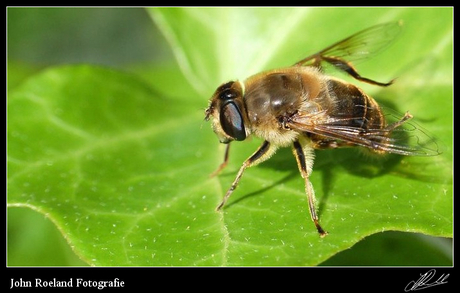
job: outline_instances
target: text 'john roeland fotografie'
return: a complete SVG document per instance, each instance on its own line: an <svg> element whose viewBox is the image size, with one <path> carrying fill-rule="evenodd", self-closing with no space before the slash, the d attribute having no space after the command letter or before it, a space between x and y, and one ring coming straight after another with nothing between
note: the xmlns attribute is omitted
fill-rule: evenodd
<svg viewBox="0 0 460 293"><path fill-rule="evenodd" d="M46 280L40 278L36 278L32 280L24 280L23 278L15 279L11 278L10 289L17 288L96 288L100 290L107 288L120 288L125 286L124 281L121 281L117 278L110 280L94 281L96 280L87 280L80 278L71 278L67 280L59 280L55 278Z"/></svg>

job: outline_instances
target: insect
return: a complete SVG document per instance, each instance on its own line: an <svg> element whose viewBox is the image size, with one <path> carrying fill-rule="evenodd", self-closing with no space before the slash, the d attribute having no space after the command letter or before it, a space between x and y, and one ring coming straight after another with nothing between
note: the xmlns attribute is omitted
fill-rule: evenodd
<svg viewBox="0 0 460 293"><path fill-rule="evenodd" d="M251 135L263 139L263 143L241 166L232 184L217 207L219 211L225 204L237 186L245 170L270 158L279 147L291 146L301 175L304 180L310 215L320 236L324 237L327 233L321 226L318 217L314 190L309 178L312 171L315 149L328 149L357 146L366 148L377 154L419 155L424 156L435 155L439 153L435 142L423 129L409 121L413 116L408 112L391 123L387 121L387 116L376 101L357 86L337 78L327 75L323 71L323 65L329 65L348 74L359 81L385 87L392 84L393 80L386 83L379 82L361 76L351 63L376 53L388 45L400 31L400 23L395 22L377 25L363 30L297 62L293 66L271 70L254 75L243 81L230 81L219 86L212 96L205 112L205 120L211 120L213 130L221 142L227 145L223 162L212 175L216 175L228 164L230 141L243 141Z"/></svg>

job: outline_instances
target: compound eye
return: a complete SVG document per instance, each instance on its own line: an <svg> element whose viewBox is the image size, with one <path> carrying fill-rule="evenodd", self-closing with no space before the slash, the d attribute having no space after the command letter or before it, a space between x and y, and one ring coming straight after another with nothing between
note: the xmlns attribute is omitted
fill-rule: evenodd
<svg viewBox="0 0 460 293"><path fill-rule="evenodd" d="M246 137L246 135L242 116L239 109L234 102L226 102L222 107L220 114L220 121L222 128L227 135L238 141L243 141Z"/></svg>

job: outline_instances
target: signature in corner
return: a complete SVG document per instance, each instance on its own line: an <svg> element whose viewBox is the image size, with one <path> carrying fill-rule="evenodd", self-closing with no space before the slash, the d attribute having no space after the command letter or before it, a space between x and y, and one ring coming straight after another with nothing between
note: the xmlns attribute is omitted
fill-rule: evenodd
<svg viewBox="0 0 460 293"><path fill-rule="evenodd" d="M445 284L447 283L446 279L448 278L450 274L443 274L433 282L430 283L431 279L432 280L436 273L436 269L432 269L427 272L423 274L421 274L419 279L416 281L411 281L407 284L405 288L405 292L414 291L424 289L435 286Z"/></svg>

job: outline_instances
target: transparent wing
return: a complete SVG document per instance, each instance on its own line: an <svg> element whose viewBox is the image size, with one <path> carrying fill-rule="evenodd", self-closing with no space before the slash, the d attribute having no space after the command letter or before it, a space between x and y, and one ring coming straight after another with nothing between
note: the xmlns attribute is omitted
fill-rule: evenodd
<svg viewBox="0 0 460 293"><path fill-rule="evenodd" d="M363 117L330 117L317 119L313 116L306 117L298 115L292 117L286 124L291 129L317 135L314 139L317 142L326 142L334 147L355 146L362 146L377 152L384 153L393 153L401 155L420 156L430 156L439 155L441 152L439 145L431 134L411 119L411 115L406 112L406 115L396 116L392 113L388 113L384 116L387 118L387 126L383 128L371 126L367 128L352 126L357 121L362 121Z"/></svg>
<svg viewBox="0 0 460 293"><path fill-rule="evenodd" d="M320 51L297 62L294 66L320 66L321 62L324 61L329 62L330 59L335 60L339 59L344 61L353 62L373 56L384 49L394 40L401 30L402 22L393 22L376 25L354 34L340 41L335 43Z"/></svg>

